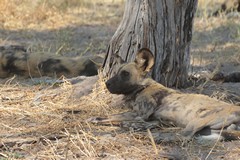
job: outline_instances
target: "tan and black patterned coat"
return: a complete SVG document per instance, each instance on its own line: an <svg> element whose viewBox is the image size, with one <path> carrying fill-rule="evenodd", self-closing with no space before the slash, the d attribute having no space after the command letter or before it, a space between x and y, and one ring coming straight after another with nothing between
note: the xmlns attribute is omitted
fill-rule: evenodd
<svg viewBox="0 0 240 160"><path fill-rule="evenodd" d="M162 122L175 125L183 128L181 133L185 138L189 139L196 135L200 136L205 135L215 135L216 140L220 134L226 139L240 139L240 107L217 100L204 95L183 93L166 87L158 83L150 78L146 78L146 75L150 70L154 64L154 58L150 50L146 49L141 49L138 53L135 61L130 63L123 64L120 68L115 76L109 79L106 83L107 89L114 94L124 94L126 99L131 101L127 102L131 111L124 113L108 116L110 117L104 118L94 117L87 120L94 123L99 123L129 121L133 121L137 120L142 121L157 120L161 123Z"/></svg>

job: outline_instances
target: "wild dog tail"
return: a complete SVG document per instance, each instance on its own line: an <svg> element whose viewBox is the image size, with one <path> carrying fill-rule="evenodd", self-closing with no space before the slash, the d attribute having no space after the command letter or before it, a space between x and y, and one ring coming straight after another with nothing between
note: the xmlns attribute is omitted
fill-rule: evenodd
<svg viewBox="0 0 240 160"><path fill-rule="evenodd" d="M224 137L224 140L227 141L236 140L240 140L240 130L223 130L221 134L222 137Z"/></svg>

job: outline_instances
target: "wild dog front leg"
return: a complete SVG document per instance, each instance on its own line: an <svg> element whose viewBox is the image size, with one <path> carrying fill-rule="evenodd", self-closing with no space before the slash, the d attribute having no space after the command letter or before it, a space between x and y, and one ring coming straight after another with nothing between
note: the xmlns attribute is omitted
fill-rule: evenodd
<svg viewBox="0 0 240 160"><path fill-rule="evenodd" d="M131 128L131 129L139 131L140 130L144 130L154 128L158 126L159 126L159 121L154 121L146 122L142 119L144 118L139 117L137 113L129 112L119 114L111 115L105 118L101 117L94 117L87 119L87 122L98 124L107 124L111 123L112 124L116 123L121 124L121 127L126 128Z"/></svg>
<svg viewBox="0 0 240 160"><path fill-rule="evenodd" d="M154 112L155 111L153 103L146 100L143 102L136 102L131 105L133 109L133 111L132 112L128 112L112 115L109 116L105 118L99 117L94 117L87 119L87 122L95 123L100 124L113 123L117 123L121 122L123 126L123 127L136 129L137 130L141 130L145 128L152 128L157 126L159 124L155 121L150 122L146 122L149 118Z"/></svg>
<svg viewBox="0 0 240 160"><path fill-rule="evenodd" d="M105 117L92 117L88 119L87 118L87 122L95 123L100 124L112 123L116 122L131 121L135 120L136 117L138 117L138 114L133 112L126 112L124 113L116 114L112 115L108 115L110 116L103 118Z"/></svg>

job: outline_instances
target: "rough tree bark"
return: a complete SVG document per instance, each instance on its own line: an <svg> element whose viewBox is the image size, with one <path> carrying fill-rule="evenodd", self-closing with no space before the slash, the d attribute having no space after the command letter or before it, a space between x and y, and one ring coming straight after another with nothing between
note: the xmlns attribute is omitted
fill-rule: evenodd
<svg viewBox="0 0 240 160"><path fill-rule="evenodd" d="M163 84L170 87L173 86L183 86L188 76L189 60L190 58L189 53L192 36L192 30L193 20L197 5L197 0L127 0L126 2L124 16L108 47L107 55L103 64L103 75L112 77L116 72L120 65L114 55L119 55L125 62L133 61L137 50L144 47L149 48L155 56L155 65L151 74L154 79Z"/></svg>

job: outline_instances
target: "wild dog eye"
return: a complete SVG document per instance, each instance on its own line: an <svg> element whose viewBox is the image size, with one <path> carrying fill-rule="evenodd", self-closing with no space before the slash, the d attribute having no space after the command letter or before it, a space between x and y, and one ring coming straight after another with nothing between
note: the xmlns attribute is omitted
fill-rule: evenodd
<svg viewBox="0 0 240 160"><path fill-rule="evenodd" d="M131 74L130 73L124 70L124 71L121 72L121 76L126 77L127 77Z"/></svg>

